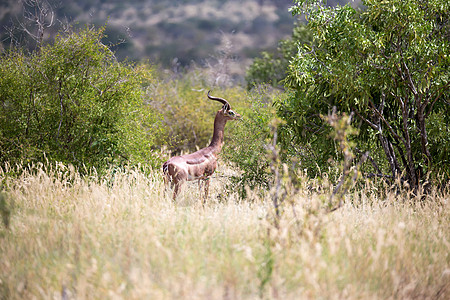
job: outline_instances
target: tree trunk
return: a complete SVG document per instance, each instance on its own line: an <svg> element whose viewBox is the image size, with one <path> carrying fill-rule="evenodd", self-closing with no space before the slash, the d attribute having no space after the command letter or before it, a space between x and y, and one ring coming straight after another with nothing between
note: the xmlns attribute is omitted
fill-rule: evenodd
<svg viewBox="0 0 450 300"><path fill-rule="evenodd" d="M393 150L393 148L390 144L390 143L383 134L383 133L380 126L379 128L379 132L378 136L381 144L384 151L390 167L393 178L396 178L399 174L397 166L398 166L397 159Z"/></svg>
<svg viewBox="0 0 450 300"><path fill-rule="evenodd" d="M418 184L416 174L414 159L412 153L411 142L410 135L408 127L408 111L407 107L408 103L408 99L404 99L402 105L402 119L403 129L404 143L407 159L407 169L409 182L410 186L415 188Z"/></svg>
<svg viewBox="0 0 450 300"><path fill-rule="evenodd" d="M429 151L428 144L428 137L426 129L425 115L424 110L425 106L420 106L418 110L417 111L417 120L418 124L417 124L420 130L420 134L422 151L426 158L426 163L427 167L431 167L432 161L431 155Z"/></svg>

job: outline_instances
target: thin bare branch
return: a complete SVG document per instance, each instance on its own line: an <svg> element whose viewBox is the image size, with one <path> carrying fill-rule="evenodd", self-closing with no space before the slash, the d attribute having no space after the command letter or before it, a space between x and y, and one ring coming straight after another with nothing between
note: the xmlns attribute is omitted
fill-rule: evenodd
<svg viewBox="0 0 450 300"><path fill-rule="evenodd" d="M370 99L369 98L369 103L370 103L372 107L375 112L380 118L387 126L392 135L398 140L402 141L403 143L405 142L404 139L397 134L389 123L379 111Z"/></svg>
<svg viewBox="0 0 450 300"><path fill-rule="evenodd" d="M373 123L363 116L361 114L356 108L352 107L352 111L356 113L357 116L365 122L371 127L375 130L379 131L379 127L375 124Z"/></svg>
<svg viewBox="0 0 450 300"><path fill-rule="evenodd" d="M365 154L367 157L367 158L371 163L373 167L374 167L378 174L380 174L382 173L379 167L375 161L370 155L368 151L366 151L363 155ZM355 146L355 151L359 154L361 155L362 154L361 150L360 150L356 147Z"/></svg>
<svg viewBox="0 0 450 300"><path fill-rule="evenodd" d="M446 82L448 83L446 84L436 91L433 94L438 93L431 103L430 107L426 113L425 114L425 118L429 118L428 117L432 111L435 104L446 90L450 87L450 82ZM427 98L423 105L427 105L429 102L429 98Z"/></svg>
<svg viewBox="0 0 450 300"><path fill-rule="evenodd" d="M406 71L408 87L409 85L410 89L415 96L418 94L414 82L413 82L411 74L408 67L403 58L403 55L402 58L402 63L405 70Z"/></svg>

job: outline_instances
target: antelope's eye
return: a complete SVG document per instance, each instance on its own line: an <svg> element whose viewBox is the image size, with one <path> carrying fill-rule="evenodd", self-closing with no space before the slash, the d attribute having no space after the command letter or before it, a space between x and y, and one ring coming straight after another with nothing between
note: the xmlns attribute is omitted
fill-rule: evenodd
<svg viewBox="0 0 450 300"><path fill-rule="evenodd" d="M228 113L230 116L234 116L236 114L234 112L230 110Z"/></svg>

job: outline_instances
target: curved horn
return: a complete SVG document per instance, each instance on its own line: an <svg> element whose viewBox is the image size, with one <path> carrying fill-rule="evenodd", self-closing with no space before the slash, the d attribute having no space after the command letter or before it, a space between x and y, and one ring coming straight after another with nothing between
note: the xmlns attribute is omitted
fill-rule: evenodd
<svg viewBox="0 0 450 300"><path fill-rule="evenodd" d="M230 110L231 108L231 107L227 100L226 100L222 98L210 96L210 94L211 90L210 92L209 90L207 95L209 99L221 102L223 105L224 103L224 107L226 110Z"/></svg>

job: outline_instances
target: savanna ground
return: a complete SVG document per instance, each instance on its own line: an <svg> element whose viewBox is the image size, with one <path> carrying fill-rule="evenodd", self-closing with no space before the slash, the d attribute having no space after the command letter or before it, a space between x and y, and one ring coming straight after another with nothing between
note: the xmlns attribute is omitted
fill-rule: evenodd
<svg viewBox="0 0 450 300"><path fill-rule="evenodd" d="M101 176L92 171L82 176L70 166L54 163L51 168L38 165L28 169L22 166L6 167L0 171L4 187L3 201L10 209L9 227L0 224L0 294L3 299L283 299L448 299L450 295L450 230L449 189L431 192L427 197L410 197L406 191L388 192L388 187L369 183L358 192L347 193L344 206L329 214L321 208L328 199L330 183L304 177L300 189L289 193L282 204L279 218L275 215L272 203L273 193L260 190L249 192L247 200L240 200L237 194L227 188L228 177L234 170L222 163L212 181L209 202L201 206L196 183L189 183L175 204L165 193L160 171L130 169L113 171ZM21 176L11 177L5 174L19 168Z"/></svg>

